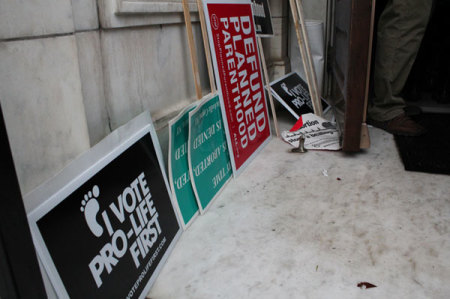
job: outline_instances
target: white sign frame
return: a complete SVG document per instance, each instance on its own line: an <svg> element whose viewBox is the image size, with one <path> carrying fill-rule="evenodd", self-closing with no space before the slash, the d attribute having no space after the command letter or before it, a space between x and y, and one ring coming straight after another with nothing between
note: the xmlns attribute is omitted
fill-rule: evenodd
<svg viewBox="0 0 450 299"><path fill-rule="evenodd" d="M173 207L176 206L174 202L165 171L160 145L149 112L146 111L127 124L119 128L96 145L90 150L79 157L68 166L59 174L34 190L25 196L24 200L30 202L43 204L35 206L32 211L28 213L28 219L35 247L40 259L59 298L70 298L58 273L55 265L47 248L37 225L37 221L39 220L93 176L145 135L150 134L169 196ZM182 228L181 221L177 213L174 211L179 227L175 236L139 297L144 299L150 289L182 233Z"/></svg>

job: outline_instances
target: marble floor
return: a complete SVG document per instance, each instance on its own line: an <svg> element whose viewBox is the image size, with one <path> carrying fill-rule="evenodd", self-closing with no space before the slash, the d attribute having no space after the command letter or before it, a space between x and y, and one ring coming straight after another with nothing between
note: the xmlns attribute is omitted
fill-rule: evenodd
<svg viewBox="0 0 450 299"><path fill-rule="evenodd" d="M310 151L305 154L288 153L290 146L275 137L237 179L231 181L206 214L197 218L193 224L182 236L148 295L151 299L166 298L450 298L450 176L405 172L392 136L378 129L370 128L372 147L358 154L348 155L341 152L326 152ZM377 288L362 289L356 286L361 282L373 283Z"/></svg>

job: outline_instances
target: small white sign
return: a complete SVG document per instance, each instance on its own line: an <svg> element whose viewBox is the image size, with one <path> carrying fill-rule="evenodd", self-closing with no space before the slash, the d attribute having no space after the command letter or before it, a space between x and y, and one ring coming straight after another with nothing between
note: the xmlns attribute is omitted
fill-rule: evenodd
<svg viewBox="0 0 450 299"><path fill-rule="evenodd" d="M295 147L299 147L299 138L303 135L305 139L304 147L307 149L316 150L340 150L342 147L340 141L340 134L335 123L330 122L323 118L311 113L301 115L297 122L291 130L282 132L282 137L284 141Z"/></svg>

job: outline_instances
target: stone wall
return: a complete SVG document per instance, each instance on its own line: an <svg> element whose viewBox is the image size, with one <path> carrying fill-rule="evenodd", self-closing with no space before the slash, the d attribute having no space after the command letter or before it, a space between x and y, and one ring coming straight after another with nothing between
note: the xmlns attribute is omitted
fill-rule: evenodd
<svg viewBox="0 0 450 299"><path fill-rule="evenodd" d="M77 156L91 147L113 130L127 122L145 110L149 109L162 140L167 139L164 129L168 119L195 99L195 93L183 16L180 1L174 0L168 1L138 0L42 0L16 1L0 0L0 97L22 193L27 193L57 173ZM282 75L287 68L287 1L271 1L271 8L276 36L263 41L269 69L272 78ZM195 0L190 0L191 4L194 34L199 60L202 87L204 95L210 91Z"/></svg>
<svg viewBox="0 0 450 299"><path fill-rule="evenodd" d="M25 194L54 175L77 156L91 147L113 130L148 109L156 122L175 113L186 105L195 100L195 93L183 16L180 10L182 4L168 5L167 12L159 13L152 10L152 1L140 1L148 6L118 12L117 6L120 1L112 0L42 0L16 1L0 0L0 97L22 193ZM210 89L204 61L204 54L198 17L194 15L194 34L197 44L202 86L205 94Z"/></svg>
<svg viewBox="0 0 450 299"><path fill-rule="evenodd" d="M155 1L151 0L38 0L19 1L0 0L0 99L21 190L24 195L55 175L78 156L89 149L113 130L126 123L145 110L150 110L164 153L167 153L167 121L196 99L183 14L180 0ZM266 57L272 78L285 72L287 65L287 1L270 1L274 17L275 37L264 42ZM195 0L190 0L194 34L199 60L201 84L204 96L210 90ZM44 276L49 297L56 296ZM27 213L29 204L25 202Z"/></svg>

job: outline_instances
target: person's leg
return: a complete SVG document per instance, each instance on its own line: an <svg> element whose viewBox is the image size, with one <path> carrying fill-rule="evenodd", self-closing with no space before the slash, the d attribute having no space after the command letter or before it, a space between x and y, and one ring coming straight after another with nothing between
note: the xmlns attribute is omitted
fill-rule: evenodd
<svg viewBox="0 0 450 299"><path fill-rule="evenodd" d="M374 77L374 98L368 110L369 116L372 120L384 122L390 120L402 114L405 106L404 100L400 95L410 72L420 46L430 15L432 4L432 0L389 0L380 18L378 25L377 46L375 54Z"/></svg>

